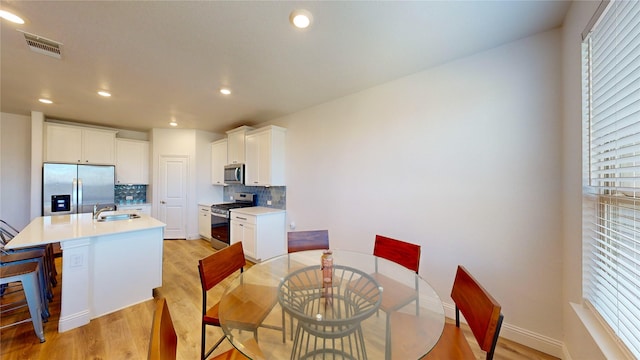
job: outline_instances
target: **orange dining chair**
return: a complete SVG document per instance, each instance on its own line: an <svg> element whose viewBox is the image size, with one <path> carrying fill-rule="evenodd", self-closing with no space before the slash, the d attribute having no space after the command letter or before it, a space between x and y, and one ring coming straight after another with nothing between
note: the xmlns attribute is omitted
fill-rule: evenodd
<svg viewBox="0 0 640 360"><path fill-rule="evenodd" d="M421 246L379 235L376 235L373 252L374 256L386 259L392 261L409 269L418 274L421 251ZM378 272L378 262L376 258L376 271L373 275L376 280L384 289L382 301L380 308L387 313L397 310L418 299L418 277L415 278L415 286L412 288ZM416 312L418 305L416 303Z"/></svg>
<svg viewBox="0 0 640 360"><path fill-rule="evenodd" d="M442 335L435 347L422 359L437 360L477 359L460 328L460 312L464 316L480 348L486 352L486 359L491 360L494 354L503 318L500 305L463 266L458 266L451 294L455 307L456 320L455 325L451 323L445 323ZM391 333L391 339L393 358L398 359L414 358L423 354L410 354L411 346L402 345L411 343L411 334L402 330L420 328L423 324L416 324L419 318L407 313L396 312L391 315L390 324L392 328Z"/></svg>
<svg viewBox="0 0 640 360"><path fill-rule="evenodd" d="M288 232L287 237L288 253L291 253L308 250L318 250L329 249L329 241L328 230L311 230L309 231L302 231Z"/></svg>
<svg viewBox="0 0 640 360"><path fill-rule="evenodd" d="M148 360L175 360L177 353L177 337L166 299L160 298L156 303L156 309L154 315L150 343L148 356ZM243 360L248 358L234 348L216 356L211 360Z"/></svg>
<svg viewBox="0 0 640 360"><path fill-rule="evenodd" d="M156 303L156 308L153 319L150 343L148 355L148 360L175 360L177 351L177 337L166 299L160 298Z"/></svg>
<svg viewBox="0 0 640 360"><path fill-rule="evenodd" d="M379 235L376 235L373 252L374 256L386 259L392 261L409 269L416 273L415 282L414 287L410 287L378 272L378 262L377 257L375 262L376 271L372 276L384 290L382 296L382 301L380 307L386 314L386 357L390 357L390 336L389 315L414 301L416 304L416 315L419 308L418 297L418 273L420 261L421 249L420 245L410 243Z"/></svg>
<svg viewBox="0 0 640 360"><path fill-rule="evenodd" d="M328 230L309 230L305 231L287 232L287 240L288 252L289 254L302 251L313 250L324 250L329 249L329 239ZM295 285L298 290L302 288L306 289L321 288L323 284L313 281L320 278L305 278L299 283ZM291 339L293 339L293 317L290 318ZM292 267L290 262L289 264L289 272L296 271L297 266Z"/></svg>
<svg viewBox="0 0 640 360"><path fill-rule="evenodd" d="M202 300L201 347L201 360L206 359L221 343L225 338L224 334L209 350L206 350L206 326L212 326L221 327L219 313L219 300L209 307L207 303L207 295L208 291L230 276L238 271L242 272L246 263L241 241L218 251L199 261L199 270L202 288ZM239 305L247 292L255 292L262 295L255 297L262 299L262 303L245 303L240 305L243 311L234 314L234 325L253 332L257 340L257 327L264 327L278 330L282 330L284 339L284 326L278 327L261 324L277 302L277 290L273 287L251 284L244 284L227 295L232 302L236 298ZM237 292L238 296L233 295Z"/></svg>

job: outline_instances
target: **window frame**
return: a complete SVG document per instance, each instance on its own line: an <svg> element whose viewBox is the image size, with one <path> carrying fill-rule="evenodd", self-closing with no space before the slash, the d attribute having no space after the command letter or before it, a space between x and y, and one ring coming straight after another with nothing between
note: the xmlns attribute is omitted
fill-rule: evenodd
<svg viewBox="0 0 640 360"><path fill-rule="evenodd" d="M630 124L640 124L640 111L624 116L622 109L626 111L627 102L621 109L617 106L621 100L635 94L631 85L630 90L614 81L628 78L615 75L608 78L609 72L616 75L622 67L616 57L627 43L619 43L620 39L625 40L625 32L619 31L618 15L623 18L626 13L617 10L630 2L616 0L602 2L583 33L582 54L583 146L583 200L582 204L583 220L583 298L630 358L640 358L640 335L629 336L628 324L640 323L640 304L630 309L624 304L640 297L640 126L632 131L625 131ZM608 40L615 39L614 46L602 41L594 61L593 31ZM632 49L640 49L640 35L631 36ZM616 84L607 89L607 96L600 87L609 80ZM640 76L628 74L633 84L640 83ZM631 24L636 32L640 25L633 22L636 18L632 17ZM598 85L594 86L594 66L599 81ZM631 267L631 281L623 278ZM631 102L632 106L640 107L640 100ZM594 87L598 91L594 100ZM610 110L608 116L603 109ZM603 76L602 69L606 69Z"/></svg>

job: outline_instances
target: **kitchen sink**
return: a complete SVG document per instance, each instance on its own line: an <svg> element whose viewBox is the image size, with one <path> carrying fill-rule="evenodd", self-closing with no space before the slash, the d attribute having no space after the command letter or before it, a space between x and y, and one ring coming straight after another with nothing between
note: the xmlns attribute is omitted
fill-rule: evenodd
<svg viewBox="0 0 640 360"><path fill-rule="evenodd" d="M137 214L133 213L122 213L120 214L112 214L100 216L97 220L99 222L116 221L123 220L136 219L141 217Z"/></svg>

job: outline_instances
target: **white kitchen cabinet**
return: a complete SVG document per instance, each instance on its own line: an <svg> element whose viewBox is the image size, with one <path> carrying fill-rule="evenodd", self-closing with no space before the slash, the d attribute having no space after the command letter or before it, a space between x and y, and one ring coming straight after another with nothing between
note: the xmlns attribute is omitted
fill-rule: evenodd
<svg viewBox="0 0 640 360"><path fill-rule="evenodd" d="M50 123L45 123L46 135L44 140L45 144L44 148L45 150L44 158L46 162L76 163L89 164L104 164L111 165L115 164L115 136L118 131L102 129L97 129Z"/></svg>
<svg viewBox="0 0 640 360"><path fill-rule="evenodd" d="M210 206L206 205L199 205L198 220L198 227L199 235L204 238L211 240L211 210Z"/></svg>
<svg viewBox="0 0 640 360"><path fill-rule="evenodd" d="M138 204L136 205L118 205L117 208L118 211L126 212L130 212L140 214L144 214L150 216L151 216L151 204Z"/></svg>
<svg viewBox="0 0 640 360"><path fill-rule="evenodd" d="M118 138L116 141L116 184L149 184L149 143L145 141Z"/></svg>
<svg viewBox="0 0 640 360"><path fill-rule="evenodd" d="M241 126L241 127L227 131L227 164L245 163L245 134L249 131L253 130L253 128L248 126Z"/></svg>
<svg viewBox="0 0 640 360"><path fill-rule="evenodd" d="M231 210L231 236L230 243L242 242L245 256L252 261L258 262L276 256L286 254L285 223L285 218L286 212L282 210L263 207L249 207Z"/></svg>
<svg viewBox="0 0 640 360"><path fill-rule="evenodd" d="M285 137L286 129L276 126L268 126L252 131L246 135L246 157L245 184L248 186L285 186L285 171L284 167L285 159Z"/></svg>
<svg viewBox="0 0 640 360"><path fill-rule="evenodd" d="M224 166L228 164L227 159L227 149L228 143L227 139L223 139L212 143L211 146L211 157L212 161L211 168L211 177L213 185L224 185Z"/></svg>

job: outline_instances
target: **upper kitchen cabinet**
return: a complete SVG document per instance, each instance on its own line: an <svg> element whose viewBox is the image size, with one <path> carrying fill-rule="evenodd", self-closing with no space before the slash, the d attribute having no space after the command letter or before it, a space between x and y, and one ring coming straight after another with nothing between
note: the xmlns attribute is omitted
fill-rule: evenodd
<svg viewBox="0 0 640 360"><path fill-rule="evenodd" d="M211 168L211 177L213 185L224 185L224 166L228 164L227 159L227 153L228 143L227 139L222 139L211 144L211 157L212 161Z"/></svg>
<svg viewBox="0 0 640 360"><path fill-rule="evenodd" d="M227 164L235 164L239 163L241 164L246 162L245 153L245 136L247 132L253 130L253 128L248 126L241 126L241 127L227 131L227 138L228 142L227 147Z"/></svg>
<svg viewBox="0 0 640 360"><path fill-rule="evenodd" d="M246 159L245 182L246 186L285 186L285 172L284 168L285 158L285 137L286 129L276 126L268 126L253 131L246 134Z"/></svg>
<svg viewBox="0 0 640 360"><path fill-rule="evenodd" d="M116 141L116 184L149 184L149 143L145 141L118 138Z"/></svg>
<svg viewBox="0 0 640 360"><path fill-rule="evenodd" d="M117 131L113 130L99 129L81 127L59 124L49 123L45 123L46 135L44 140L45 144L44 148L45 150L44 158L46 162L76 163L89 164L104 164L111 165L115 164L115 136Z"/></svg>

